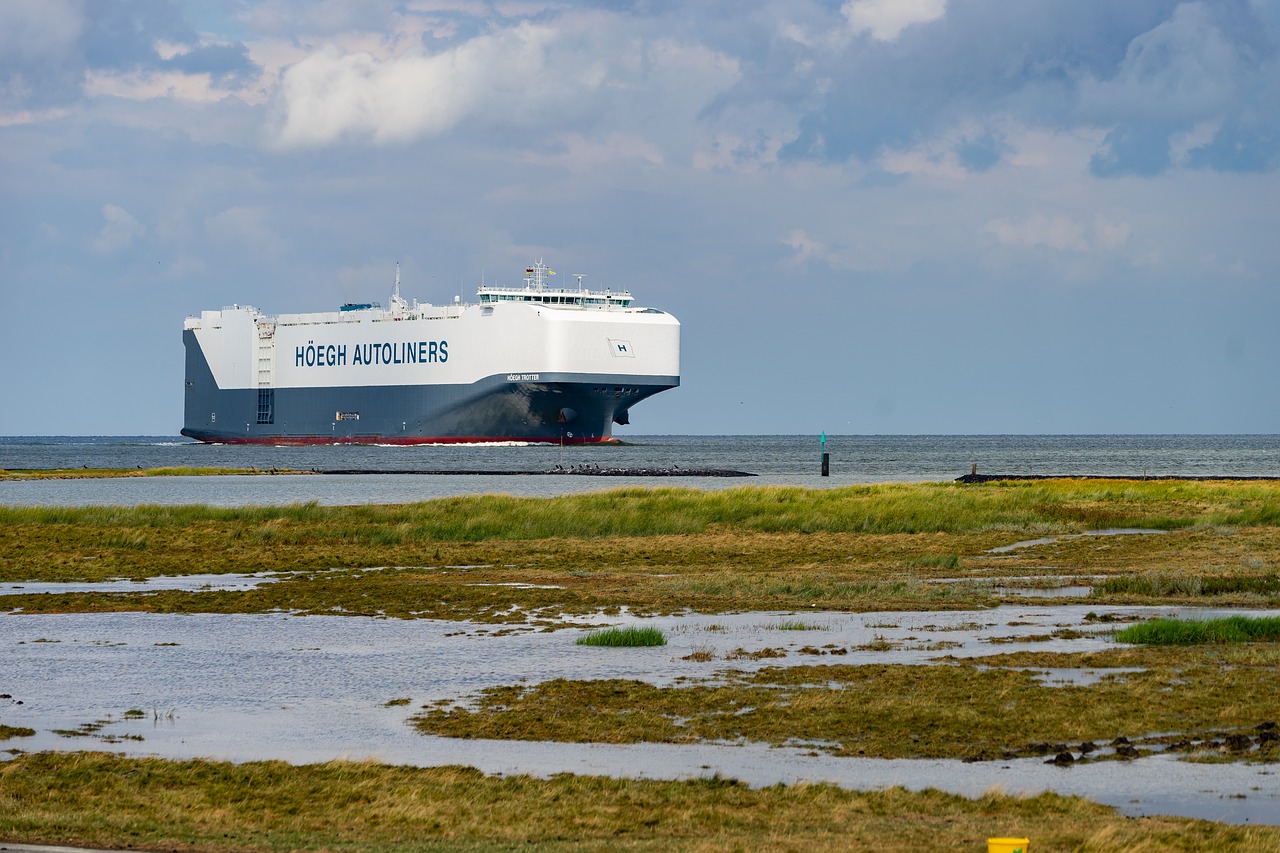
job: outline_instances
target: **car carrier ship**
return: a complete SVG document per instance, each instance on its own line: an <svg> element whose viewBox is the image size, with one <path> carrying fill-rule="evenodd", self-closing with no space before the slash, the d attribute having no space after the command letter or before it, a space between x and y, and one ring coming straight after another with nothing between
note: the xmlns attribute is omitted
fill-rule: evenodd
<svg viewBox="0 0 1280 853"><path fill-rule="evenodd" d="M398 267L388 308L375 303L347 304L333 312L268 316L250 306L234 306L186 318L183 332L186 360L184 435L205 442L292 445L338 443L393 444L496 442L596 443L613 441L613 424L629 424L630 410L644 398L679 385L679 321L662 310L634 306L630 291L585 289L579 274L574 288L552 287L553 271L540 261L526 269L523 287L478 286L476 302L437 306L402 300Z"/></svg>

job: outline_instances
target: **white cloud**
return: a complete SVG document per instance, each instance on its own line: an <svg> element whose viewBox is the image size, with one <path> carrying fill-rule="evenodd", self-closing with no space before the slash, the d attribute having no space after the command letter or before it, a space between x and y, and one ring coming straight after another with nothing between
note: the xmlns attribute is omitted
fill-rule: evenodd
<svg viewBox="0 0 1280 853"><path fill-rule="evenodd" d="M71 113L67 108L54 108L52 109L32 111L26 110L6 114L0 112L0 127L42 123L64 118Z"/></svg>
<svg viewBox="0 0 1280 853"><path fill-rule="evenodd" d="M848 0L841 9L854 34L866 32L881 41L896 41L904 29L914 24L931 22L944 16L946 9L946 0Z"/></svg>
<svg viewBox="0 0 1280 853"><path fill-rule="evenodd" d="M165 98L198 103L215 103L231 98L251 104L265 103L267 95L259 88L249 87L233 91L212 86L211 75L204 73L189 74L171 71L130 71L126 72L90 71L85 75L84 90L89 97L107 96L137 101Z"/></svg>
<svg viewBox="0 0 1280 853"><path fill-rule="evenodd" d="M280 148L323 146L350 140L395 144L449 133L466 124L487 129L516 129L528 132L527 147L536 147L568 125L586 139L615 132L644 138L665 151L669 145L689 146L688 125L698 122L709 101L739 78L738 62L704 46L666 38L646 39L629 18L596 12L540 24L525 22L481 35L430 55L415 47L390 56L386 51L348 50L332 44L311 53L283 71L268 132L269 142Z"/></svg>
<svg viewBox="0 0 1280 853"><path fill-rule="evenodd" d="M98 234L90 243L90 247L93 251L103 254L112 253L129 247L136 238L143 236L146 232L146 228L124 209L116 205L110 203L103 205L102 212L105 222Z"/></svg>
<svg viewBox="0 0 1280 853"><path fill-rule="evenodd" d="M472 115L495 121L524 121L557 107L570 105L600 88L605 77L602 65L552 49L558 33L550 27L523 23L514 28L473 39L443 53L432 55L410 54L382 61L367 53L343 54L332 47L315 53L283 72L274 141L282 147L325 145L350 137L368 137L379 143L398 142L447 131Z"/></svg>
<svg viewBox="0 0 1280 853"><path fill-rule="evenodd" d="M1004 218L989 221L983 230L993 235L999 242L1011 245L1030 247L1042 246L1060 251L1084 253L1117 250L1129 241L1130 227L1127 222L1114 222L1097 215L1090 224L1064 215L1050 215L1036 213L1019 220Z"/></svg>
<svg viewBox="0 0 1280 853"><path fill-rule="evenodd" d="M825 260L829 251L824 244L810 237L803 230L797 229L791 232L783 242L796 253L791 260L792 264L800 265L813 260Z"/></svg>

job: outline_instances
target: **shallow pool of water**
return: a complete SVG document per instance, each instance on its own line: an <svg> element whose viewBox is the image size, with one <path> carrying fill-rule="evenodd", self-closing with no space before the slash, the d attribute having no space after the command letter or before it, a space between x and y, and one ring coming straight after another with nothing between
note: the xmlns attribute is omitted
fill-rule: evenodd
<svg viewBox="0 0 1280 853"><path fill-rule="evenodd" d="M173 576L157 576L137 579L117 578L108 581L86 582L43 582L29 581L0 583L0 595L29 595L53 593L81 593L86 592L119 593L131 593L165 591L244 591L253 589L265 583L274 582L287 575L278 573L254 573L250 574L204 574Z"/></svg>
<svg viewBox="0 0 1280 853"><path fill-rule="evenodd" d="M574 645L587 623L632 624L635 618L582 620L584 627L548 632L503 632L503 626L422 620L266 615L69 614L0 614L0 723L37 729L37 736L6 741L2 747L30 750L106 749L130 754L244 760L276 758L300 764L342 757L413 765L470 764L488 772L547 775L557 771L684 779L716 772L754 784L826 779L853 788L928 785L972 796L998 785L1006 791L1076 793L1119 807L1128 814L1171 813L1233 822L1275 822L1280 814L1280 782L1266 766L1192 765L1163 756L1138 761L1055 768L1039 759L965 764L957 761L843 759L796 748L770 748L756 745L591 745L484 741L419 736L406 722L423 703L472 695L484 687L553 678L635 678L663 685L682 677L712 677L721 670L822 663L925 663L942 655L979 655L1020 650L1089 651L1109 647L1109 633L1084 633L1084 637L1038 640L1062 627L1098 631L1085 621L1086 607L999 606L985 611L862 614L806 612L674 616L644 621L662 629L671 640L666 648L616 649ZM1175 608L1092 608L1125 621L1193 612ZM725 659L736 650L783 649L785 657L754 661ZM111 718L96 736L63 737L53 731ZM835 658L800 653L801 647L847 649ZM694 650L710 651L709 661L684 660ZM143 710L143 719L123 719L126 710ZM386 702L408 697L407 706Z"/></svg>
<svg viewBox="0 0 1280 853"><path fill-rule="evenodd" d="M1154 529L1132 528L1109 528L1072 534L1063 534L1020 541L988 549L986 553L993 554L1003 554L1036 546L1056 543L1060 541L1084 538L1148 534L1157 535L1164 534L1168 531Z"/></svg>

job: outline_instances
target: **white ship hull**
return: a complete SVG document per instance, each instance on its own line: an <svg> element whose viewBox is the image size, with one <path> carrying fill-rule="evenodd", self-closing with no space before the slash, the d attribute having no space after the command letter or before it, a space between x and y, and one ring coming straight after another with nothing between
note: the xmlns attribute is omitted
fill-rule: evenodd
<svg viewBox="0 0 1280 853"><path fill-rule="evenodd" d="M296 444L337 442L404 443L495 441L562 441L574 443L610 441L614 423L628 424L630 409L643 398L679 384L679 323L671 314L633 307L612 296L601 306L584 307L582 303L541 288L503 291L501 297L481 289L487 301L463 306L407 306L395 296L391 310L362 305L338 312L268 317L249 307L233 307L187 319L184 335L187 357L184 435L212 442Z"/></svg>

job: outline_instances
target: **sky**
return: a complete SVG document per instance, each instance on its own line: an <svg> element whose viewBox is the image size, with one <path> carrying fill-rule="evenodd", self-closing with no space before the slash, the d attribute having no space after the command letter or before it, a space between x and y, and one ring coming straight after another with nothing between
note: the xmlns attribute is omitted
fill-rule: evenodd
<svg viewBox="0 0 1280 853"><path fill-rule="evenodd" d="M605 3L526 0L0 0L0 435L175 435L183 424L183 317L236 302L273 314L330 310L347 301L386 301L399 263L404 296L441 304L485 282L516 285L533 259L670 312L682 321L682 386L639 404L616 434L775 434L1280 433L1280 281L1280 3L1275 0L785 0Z"/></svg>

